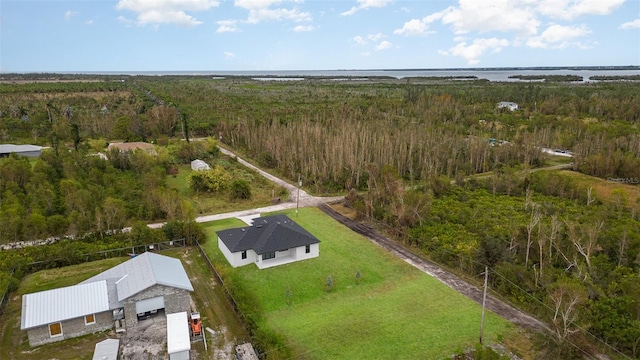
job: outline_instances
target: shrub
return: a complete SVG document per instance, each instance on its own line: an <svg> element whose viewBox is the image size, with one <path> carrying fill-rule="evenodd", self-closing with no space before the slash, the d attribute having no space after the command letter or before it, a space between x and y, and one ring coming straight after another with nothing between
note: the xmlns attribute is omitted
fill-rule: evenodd
<svg viewBox="0 0 640 360"><path fill-rule="evenodd" d="M250 185L247 181L243 180L235 180L231 185L231 199L250 199L252 195Z"/></svg>

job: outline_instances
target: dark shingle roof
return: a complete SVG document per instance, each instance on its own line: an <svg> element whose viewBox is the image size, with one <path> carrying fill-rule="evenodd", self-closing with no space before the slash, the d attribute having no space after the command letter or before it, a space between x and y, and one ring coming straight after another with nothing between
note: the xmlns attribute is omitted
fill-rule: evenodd
<svg viewBox="0 0 640 360"><path fill-rule="evenodd" d="M293 248L321 242L319 240L284 214L275 215L257 218L253 220L253 225L249 227L229 229L216 232L218 236L231 252L245 251L251 249L260 254L277 251L282 251Z"/></svg>

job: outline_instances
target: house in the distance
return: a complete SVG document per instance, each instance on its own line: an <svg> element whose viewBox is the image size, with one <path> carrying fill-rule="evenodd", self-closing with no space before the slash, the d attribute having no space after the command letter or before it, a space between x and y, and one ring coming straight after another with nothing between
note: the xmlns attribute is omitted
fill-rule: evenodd
<svg viewBox="0 0 640 360"><path fill-rule="evenodd" d="M234 267L244 266L253 263L261 269L317 257L319 256L319 240L295 222L285 215L280 214L253 219L252 226L218 231L218 246L230 264Z"/></svg>
<svg viewBox="0 0 640 360"><path fill-rule="evenodd" d="M164 311L165 314L190 311L190 293L193 288L180 260L154 253L146 252L101 273L76 285L23 295L22 300L21 329L27 331L30 345L35 346L114 328L131 328L137 325L139 319Z"/></svg>
<svg viewBox="0 0 640 360"><path fill-rule="evenodd" d="M107 150L110 151L116 149L123 153L129 152L133 152L139 150L144 151L151 155L157 155L154 145L149 143L143 142L115 142L113 143L109 143Z"/></svg>
<svg viewBox="0 0 640 360"><path fill-rule="evenodd" d="M505 108L511 111L514 111L518 109L519 108L517 103L513 102L509 102L503 101L497 104L497 108L500 109Z"/></svg>
<svg viewBox="0 0 640 360"><path fill-rule="evenodd" d="M24 145L4 144L0 144L0 158L7 157L12 153L23 156L30 157L39 157L41 154L42 147L34 145Z"/></svg>

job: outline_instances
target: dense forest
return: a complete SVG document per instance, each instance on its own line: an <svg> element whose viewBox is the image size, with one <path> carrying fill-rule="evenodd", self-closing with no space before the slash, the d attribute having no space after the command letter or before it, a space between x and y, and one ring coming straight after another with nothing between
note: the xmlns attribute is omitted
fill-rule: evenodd
<svg viewBox="0 0 640 360"><path fill-rule="evenodd" d="M640 191L640 93L637 82L546 83L538 82L493 83L481 80L411 79L268 81L234 78L132 76L71 82L0 84L0 135L4 143L33 143L52 147L35 162L13 157L0 160L0 239L5 242L63 235L107 234L129 224L164 219L190 219L194 215L183 197L167 188L165 179L176 164L188 162L198 155L215 157L215 140L249 157L258 164L294 181L301 175L306 188L317 193L347 193L345 206L363 221L371 221L423 255L472 279L488 265L492 290L549 323L553 333L543 345L568 359L599 351L640 359ZM108 154L108 160L88 155L100 151L111 140L155 142L163 147L157 156ZM573 158L549 156L541 148L568 150ZM571 171L547 171L542 168L571 161ZM520 106L516 111L496 108L499 101L514 101ZM205 145L189 140L198 137L216 138Z"/></svg>

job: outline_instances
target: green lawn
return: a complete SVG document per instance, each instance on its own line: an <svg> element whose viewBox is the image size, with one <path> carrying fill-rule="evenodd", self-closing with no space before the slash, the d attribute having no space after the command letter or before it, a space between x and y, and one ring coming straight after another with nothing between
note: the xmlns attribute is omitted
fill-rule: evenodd
<svg viewBox="0 0 640 360"><path fill-rule="evenodd" d="M231 285L240 288L236 293L251 301L252 306L243 310L259 312L260 326L277 333L292 350L295 357L305 359L438 359L475 344L479 335L481 309L479 305L395 257L373 243L336 222L316 208L303 208L297 217L293 211L284 212L321 240L320 257L296 263L260 270L255 265L232 269L218 250L214 235L215 230L243 225L235 222L216 223L206 227L210 238L205 247ZM495 342L515 331L513 326L493 313L487 312L484 336L487 342ZM332 276L333 286L330 292L327 288L327 276ZM356 271L362 276L356 285Z"/></svg>

